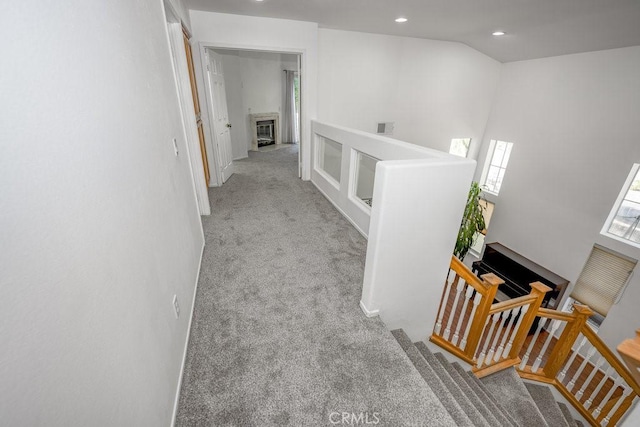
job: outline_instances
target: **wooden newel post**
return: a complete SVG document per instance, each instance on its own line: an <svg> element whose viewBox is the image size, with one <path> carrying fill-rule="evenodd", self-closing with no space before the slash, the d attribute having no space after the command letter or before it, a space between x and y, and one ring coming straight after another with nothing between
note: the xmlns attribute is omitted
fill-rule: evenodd
<svg viewBox="0 0 640 427"><path fill-rule="evenodd" d="M567 325L555 345L548 359L548 362L543 369L544 376L550 379L554 379L568 358L572 348L579 335L581 330L586 323L588 319L593 313L591 309L585 305L574 304L574 312L575 320Z"/></svg>
<svg viewBox="0 0 640 427"><path fill-rule="evenodd" d="M493 273L488 273L481 276L481 278L485 287L485 291L476 311L471 326L467 343L464 349L465 354L471 359L473 359L478 345L482 335L484 326L499 286L505 282Z"/></svg>
<svg viewBox="0 0 640 427"><path fill-rule="evenodd" d="M617 350L625 363L626 363L631 373L638 384L640 384L640 335L640 329L636 329L636 337L633 339L628 339L622 342L617 348Z"/></svg>
<svg viewBox="0 0 640 427"><path fill-rule="evenodd" d="M537 315L546 293L552 289L540 282L534 282L530 284L531 288L530 295L535 296L535 300L531 302L527 311L524 315L510 351L509 356L510 359L514 359L518 358L523 345Z"/></svg>

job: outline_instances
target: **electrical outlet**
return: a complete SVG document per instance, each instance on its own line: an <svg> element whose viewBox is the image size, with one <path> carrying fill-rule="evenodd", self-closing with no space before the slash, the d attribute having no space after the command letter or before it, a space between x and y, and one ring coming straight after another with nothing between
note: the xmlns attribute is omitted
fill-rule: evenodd
<svg viewBox="0 0 640 427"><path fill-rule="evenodd" d="M178 156L179 154L177 143L177 142L176 138L173 138L172 141L175 153L175 156Z"/></svg>
<svg viewBox="0 0 640 427"><path fill-rule="evenodd" d="M178 319L180 314L180 309L178 300L177 295L174 294L173 299L173 305L176 319Z"/></svg>

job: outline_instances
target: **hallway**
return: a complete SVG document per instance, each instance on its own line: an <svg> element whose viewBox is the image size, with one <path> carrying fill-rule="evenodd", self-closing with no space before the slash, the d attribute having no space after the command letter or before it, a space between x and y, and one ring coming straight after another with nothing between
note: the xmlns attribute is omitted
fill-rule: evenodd
<svg viewBox="0 0 640 427"><path fill-rule="evenodd" d="M203 218L206 241L182 386L176 425L227 425L250 426L281 425L331 425L331 413L368 413L370 421L376 413L381 425L405 425L409 424L452 425L451 419L379 319L365 317L359 307L366 248L366 241L312 185L297 178L297 145L270 152L250 152L250 158L235 162L237 171L223 187L209 189L213 215Z"/></svg>

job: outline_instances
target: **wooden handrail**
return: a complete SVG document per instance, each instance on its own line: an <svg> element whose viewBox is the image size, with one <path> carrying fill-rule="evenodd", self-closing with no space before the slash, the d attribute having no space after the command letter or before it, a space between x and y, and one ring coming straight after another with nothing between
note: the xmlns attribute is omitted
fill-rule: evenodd
<svg viewBox="0 0 640 427"><path fill-rule="evenodd" d="M487 295L486 294L491 285L480 279L465 265L456 257L452 256L450 264L450 268L455 271L457 275L465 281L465 282L483 295Z"/></svg>
<svg viewBox="0 0 640 427"><path fill-rule="evenodd" d="M635 339L628 339L622 342L616 349L626 364L637 383L640 383L640 329L637 329Z"/></svg>
<svg viewBox="0 0 640 427"><path fill-rule="evenodd" d="M585 324L581 330L582 333L596 349L618 373L633 390L636 395L640 395L640 386L631 373L627 368L613 352L591 328Z"/></svg>
<svg viewBox="0 0 640 427"><path fill-rule="evenodd" d="M508 300L493 304L492 305L489 311L489 315L499 312L505 311L522 306L529 304L536 300L536 296L531 294Z"/></svg>
<svg viewBox="0 0 640 427"><path fill-rule="evenodd" d="M555 320L562 320L560 321L570 322L574 320L576 316L574 313L565 312L557 311L557 310L540 307L538 310L538 316Z"/></svg>

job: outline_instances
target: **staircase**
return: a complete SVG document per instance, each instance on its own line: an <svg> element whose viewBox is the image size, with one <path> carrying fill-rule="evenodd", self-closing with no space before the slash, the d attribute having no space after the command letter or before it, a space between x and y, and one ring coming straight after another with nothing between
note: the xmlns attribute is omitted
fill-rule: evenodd
<svg viewBox="0 0 640 427"><path fill-rule="evenodd" d="M438 398L458 426L473 426L492 427L496 426L531 427L547 426L552 427L576 427L584 424L574 419L566 405L557 402L548 386L524 382L512 367L479 379L456 362L450 363L442 353L432 353L424 342L413 343L401 328L392 333L428 386Z"/></svg>

